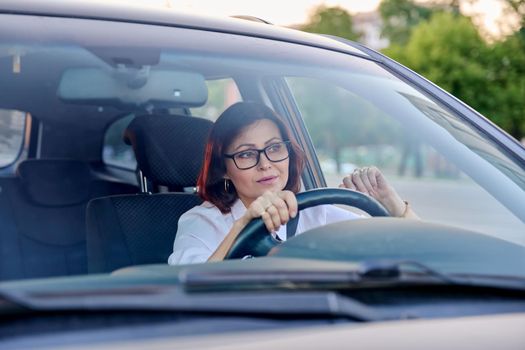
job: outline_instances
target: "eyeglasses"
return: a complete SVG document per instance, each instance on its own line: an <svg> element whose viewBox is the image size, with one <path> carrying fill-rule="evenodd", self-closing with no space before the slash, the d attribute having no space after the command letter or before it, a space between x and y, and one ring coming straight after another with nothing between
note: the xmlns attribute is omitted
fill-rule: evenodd
<svg viewBox="0 0 525 350"><path fill-rule="evenodd" d="M289 153L290 141L283 141L281 142L273 143L262 149L249 149L241 151L231 154L224 154L225 158L233 159L234 163L238 169L242 170L246 170L255 167L259 163L260 159L260 154L264 153L267 159L272 162L278 162L283 161L289 157Z"/></svg>

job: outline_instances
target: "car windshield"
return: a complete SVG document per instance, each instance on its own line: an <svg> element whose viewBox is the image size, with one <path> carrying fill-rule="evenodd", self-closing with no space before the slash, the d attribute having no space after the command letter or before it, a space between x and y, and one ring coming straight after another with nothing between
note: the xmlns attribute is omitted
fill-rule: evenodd
<svg viewBox="0 0 525 350"><path fill-rule="evenodd" d="M0 101L0 222L4 253L2 261L17 261L19 268L1 272L4 280L82 274L88 273L88 259L98 259L86 253L86 205L93 198L149 192L154 193L191 192L196 183L175 188L142 177L144 169L137 165L139 150L124 142L122 136L130 122L140 115L203 118L213 122L229 106L239 101L256 101L266 104L280 115L305 153L307 162L302 178L303 189L338 186L343 176L362 166L377 166L424 221L469 230L525 247L525 176L523 160L510 151L498 137L498 131L465 106L458 107L426 87L365 53L338 42L327 48L245 35L145 24L83 19L2 14L0 18ZM170 239L166 250L171 250L176 231L174 217L171 230L165 222L150 223L142 228L149 232L163 231ZM185 171L186 163L168 159L156 165L164 169L175 167ZM175 142L190 144L196 140L190 135ZM153 249L142 241L141 249ZM493 132L485 132L483 125L487 125Z"/></svg>

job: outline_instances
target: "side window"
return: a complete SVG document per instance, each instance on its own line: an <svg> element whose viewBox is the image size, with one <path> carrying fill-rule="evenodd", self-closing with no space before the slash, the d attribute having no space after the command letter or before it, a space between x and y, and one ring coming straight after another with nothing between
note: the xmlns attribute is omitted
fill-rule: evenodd
<svg viewBox="0 0 525 350"><path fill-rule="evenodd" d="M115 122L108 128L104 139L103 154L103 160L106 164L124 168L126 169L135 170L136 166L136 160L132 148L123 141L123 134L125 129L134 118L135 114L131 114L120 119Z"/></svg>
<svg viewBox="0 0 525 350"><path fill-rule="evenodd" d="M16 161L22 149L23 144L26 119L26 112L12 110L0 109L0 167L6 167Z"/></svg>
<svg viewBox="0 0 525 350"><path fill-rule="evenodd" d="M197 108L190 108L192 115L212 120L216 120L221 113L228 107L233 104L242 100L238 89L233 79L229 78L225 78L223 79L207 80L206 83L208 87L208 98L207 102L204 106Z"/></svg>

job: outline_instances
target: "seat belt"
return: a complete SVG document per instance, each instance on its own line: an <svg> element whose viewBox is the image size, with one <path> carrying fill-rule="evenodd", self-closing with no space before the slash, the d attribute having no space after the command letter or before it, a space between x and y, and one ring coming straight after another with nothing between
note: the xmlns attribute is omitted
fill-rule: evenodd
<svg viewBox="0 0 525 350"><path fill-rule="evenodd" d="M296 217L292 219L288 222L286 226L287 236L287 240L295 236L296 234L297 227L300 214L298 211Z"/></svg>

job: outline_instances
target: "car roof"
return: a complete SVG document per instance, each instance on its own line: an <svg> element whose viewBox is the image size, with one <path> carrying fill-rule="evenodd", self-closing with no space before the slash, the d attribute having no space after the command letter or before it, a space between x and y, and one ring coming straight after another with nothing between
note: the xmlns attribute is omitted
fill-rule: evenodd
<svg viewBox="0 0 525 350"><path fill-rule="evenodd" d="M17 0L3 0L0 4L0 13L62 17L132 22L188 28L252 36L309 45L361 56L369 57L369 55L358 48L358 44L354 47L352 42L345 43L323 36L268 24L258 21L246 20L246 16L236 16L237 18L224 18L185 13L175 9L140 5L136 4L109 3L89 1L52 0L48 1L30 0L21 1Z"/></svg>

